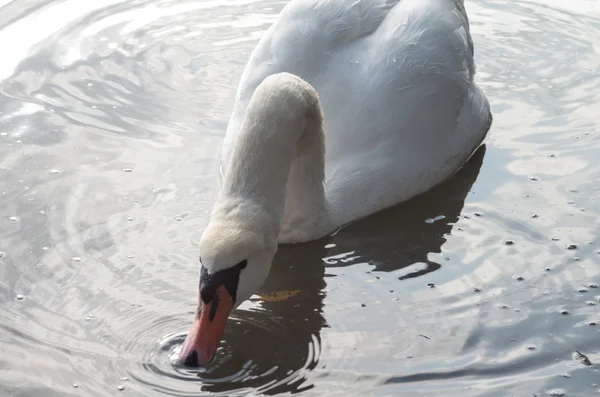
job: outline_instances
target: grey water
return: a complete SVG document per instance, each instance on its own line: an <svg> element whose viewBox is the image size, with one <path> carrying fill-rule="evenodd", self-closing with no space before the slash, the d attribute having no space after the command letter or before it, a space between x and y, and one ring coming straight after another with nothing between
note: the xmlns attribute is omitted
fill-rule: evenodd
<svg viewBox="0 0 600 397"><path fill-rule="evenodd" d="M268 395L333 396L600 396L600 4L593 0L467 0L478 67L478 80L493 105L494 123L485 146L453 178L423 196L356 223L327 238L306 244L281 248L262 292L234 313L215 361L201 372L172 365L169 356L185 337L197 302L198 243L218 188L218 153L241 73L251 51L286 2L269 0L12 0L0 2L0 393L1 397L131 396L245 396Z"/></svg>

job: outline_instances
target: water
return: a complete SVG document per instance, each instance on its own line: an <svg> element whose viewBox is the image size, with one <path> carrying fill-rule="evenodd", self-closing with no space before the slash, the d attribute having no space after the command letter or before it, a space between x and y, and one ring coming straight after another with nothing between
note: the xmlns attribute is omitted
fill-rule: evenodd
<svg viewBox="0 0 600 397"><path fill-rule="evenodd" d="M371 217L320 241L280 250L264 293L235 312L213 366L197 372L171 364L190 324L197 297L197 244L216 193L218 169L216 155L234 99L237 82L252 48L286 2L266 0L208 1L135 1L18 0L0 2L0 320L0 395L13 397L124 396L242 396L298 393L303 396L600 396L600 158L600 130L600 7L596 1L468 0L480 83L490 97L496 119L486 146L458 175L422 198Z"/></svg>

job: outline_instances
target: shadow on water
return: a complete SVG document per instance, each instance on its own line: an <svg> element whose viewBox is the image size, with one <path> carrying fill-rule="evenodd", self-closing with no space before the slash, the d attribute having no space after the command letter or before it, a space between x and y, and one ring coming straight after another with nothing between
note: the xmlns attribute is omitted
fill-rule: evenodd
<svg viewBox="0 0 600 397"><path fill-rule="evenodd" d="M451 231L453 223L458 219L466 198L477 177L487 149L482 145L459 172L442 184L413 200L347 226L333 236L304 244L281 246L275 258L271 272L260 292L267 299L260 303L260 312L244 311L243 316L246 321L261 321L259 317L266 313L271 321L268 332L255 332L256 328L234 327L229 329L225 337L236 357L209 375L222 378L234 368L244 368L244 362L251 359L256 373L269 373L275 369L283 374L295 373L293 377L287 376L266 388L262 379L243 379L244 387L256 388L265 394L298 393L313 387L304 375L318 365L320 350L320 335L322 328L328 327L322 311L325 294L327 268L348 266L352 264L323 259L331 255L331 249L325 248L330 244L359 246L360 250L353 255L369 258L376 271L393 272L417 262L428 263L427 269L400 277L400 279L416 277L437 270L441 265L427 260L429 252L439 253L445 241L445 235ZM209 392L226 392L236 387L234 383L203 384L202 390ZM442 222L427 223L433 214L446 216ZM274 339L273 334L286 336L280 339ZM284 295L282 301L276 297L280 294ZM269 301L269 296L274 297L273 301ZM253 319L257 312L259 316Z"/></svg>

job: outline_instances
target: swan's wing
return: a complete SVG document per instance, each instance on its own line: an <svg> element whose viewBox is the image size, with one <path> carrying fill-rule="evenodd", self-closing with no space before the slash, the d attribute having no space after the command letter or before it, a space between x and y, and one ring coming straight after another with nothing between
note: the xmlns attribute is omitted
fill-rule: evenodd
<svg viewBox="0 0 600 397"><path fill-rule="evenodd" d="M225 139L222 146L222 163L226 165L249 101L256 87L268 76L275 73L286 72L300 76L317 88L317 79L327 80L336 73L333 69L339 64L340 54L348 51L357 40L370 35L377 30L388 13L400 0L292 0L281 12L276 22L269 28L253 51L242 75L236 97L236 102L229 122Z"/></svg>

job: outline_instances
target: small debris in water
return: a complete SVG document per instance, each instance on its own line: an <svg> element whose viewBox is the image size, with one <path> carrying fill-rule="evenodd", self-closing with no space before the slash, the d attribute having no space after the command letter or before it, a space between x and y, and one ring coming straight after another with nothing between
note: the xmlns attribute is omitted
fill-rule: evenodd
<svg viewBox="0 0 600 397"><path fill-rule="evenodd" d="M535 176L531 176L528 178L532 181L539 181L539 177Z"/></svg>
<svg viewBox="0 0 600 397"><path fill-rule="evenodd" d="M117 388L119 391L122 391L126 388L122 385L118 385Z"/></svg>
<svg viewBox="0 0 600 397"><path fill-rule="evenodd" d="M588 321L588 325L592 326L596 326L598 324L594 321L590 321L589 323Z"/></svg>
<svg viewBox="0 0 600 397"><path fill-rule="evenodd" d="M551 271L551 268L547 267L546 266L545 271Z"/></svg>
<svg viewBox="0 0 600 397"><path fill-rule="evenodd" d="M431 224L437 221L445 219L445 216L443 215L439 215L431 218L427 218L425 221L425 223Z"/></svg>
<svg viewBox="0 0 600 397"><path fill-rule="evenodd" d="M124 381L128 381L130 379L127 377L122 377L123 382Z"/></svg>
<svg viewBox="0 0 600 397"><path fill-rule="evenodd" d="M361 307L365 308L363 307L366 307L366 305L367 304L363 303L362 302Z"/></svg>
<svg viewBox="0 0 600 397"><path fill-rule="evenodd" d="M509 307L509 306L505 304L501 304L500 306L499 304L499 308L504 309L508 309Z"/></svg>
<svg viewBox="0 0 600 397"><path fill-rule="evenodd" d="M533 213L535 214L531 214L531 218L538 218L539 216L540 215Z"/></svg>
<svg viewBox="0 0 600 397"><path fill-rule="evenodd" d="M523 281L524 279L524 277L519 275L518 276L514 276L514 279L518 281Z"/></svg>
<svg viewBox="0 0 600 397"><path fill-rule="evenodd" d="M594 289L598 288L598 285L594 283L593 283L589 284L590 289L591 288L595 288Z"/></svg>
<svg viewBox="0 0 600 397"><path fill-rule="evenodd" d="M505 240L504 243L506 245L513 245L514 243L514 241L512 240Z"/></svg>
<svg viewBox="0 0 600 397"><path fill-rule="evenodd" d="M566 248L570 250L574 250L578 248L576 244L574 244L570 243L572 244L568 244L567 243Z"/></svg>
<svg viewBox="0 0 600 397"><path fill-rule="evenodd" d="M563 310L559 313L562 315L566 315L570 314L568 310Z"/></svg>
<svg viewBox="0 0 600 397"><path fill-rule="evenodd" d="M431 340L431 338L425 335L421 334L417 335L426 339Z"/></svg>
<svg viewBox="0 0 600 397"><path fill-rule="evenodd" d="M19 294L17 295L16 296L16 300L22 300L24 299L24 295L20 294Z"/></svg>
<svg viewBox="0 0 600 397"><path fill-rule="evenodd" d="M528 345L527 344L526 349L532 351L537 349L538 348L534 345Z"/></svg>
<svg viewBox="0 0 600 397"><path fill-rule="evenodd" d="M476 287L472 290L477 293L482 291L483 290L479 287Z"/></svg>
<svg viewBox="0 0 600 397"><path fill-rule="evenodd" d="M0 258L3 258L5 255L5 253L0 251Z"/></svg>
<svg viewBox="0 0 600 397"><path fill-rule="evenodd" d="M561 389L553 389L548 392L548 393L550 396L559 397L565 396L565 391Z"/></svg>
<svg viewBox="0 0 600 397"><path fill-rule="evenodd" d="M124 168L123 171L126 172L132 172L132 168Z"/></svg>
<svg viewBox="0 0 600 397"><path fill-rule="evenodd" d="M578 361L587 366L591 366L592 364L590 360L586 355L582 353L578 350L576 350L576 351L573 355L573 359L577 360Z"/></svg>
<svg viewBox="0 0 600 397"><path fill-rule="evenodd" d="M479 212L474 212L474 215L478 217L481 217L483 214Z"/></svg>
<svg viewBox="0 0 600 397"><path fill-rule="evenodd" d="M427 283L428 287L433 288L435 287L435 284L433 283L428 283L428 285Z"/></svg>
<svg viewBox="0 0 600 397"><path fill-rule="evenodd" d="M578 289L578 292L583 293L588 292L587 288L582 287Z"/></svg>
<svg viewBox="0 0 600 397"><path fill-rule="evenodd" d="M58 169L51 169L50 172L51 175L58 175L62 172Z"/></svg>
<svg viewBox="0 0 600 397"><path fill-rule="evenodd" d="M327 249L328 249L336 247L336 244L327 244L323 247Z"/></svg>
<svg viewBox="0 0 600 397"><path fill-rule="evenodd" d="M74 383L73 386L73 388L77 388L80 386L76 383Z"/></svg>

